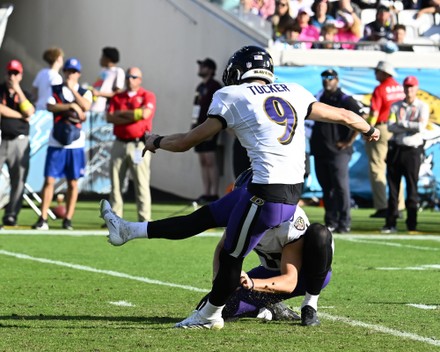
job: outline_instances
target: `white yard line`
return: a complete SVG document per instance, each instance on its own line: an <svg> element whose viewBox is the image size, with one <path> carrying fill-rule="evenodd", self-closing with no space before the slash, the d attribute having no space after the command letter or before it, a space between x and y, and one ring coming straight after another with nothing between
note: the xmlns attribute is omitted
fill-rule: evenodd
<svg viewBox="0 0 440 352"><path fill-rule="evenodd" d="M135 307L135 305L129 302L125 301L110 301L109 303L116 306L131 307Z"/></svg>
<svg viewBox="0 0 440 352"><path fill-rule="evenodd" d="M440 251L440 248L426 247L396 243L388 242L373 240L367 240L355 238L353 237L349 238L339 237L339 239L341 239L352 242L360 243L377 244L385 246L397 247L406 248L416 249L430 251Z"/></svg>
<svg viewBox="0 0 440 352"><path fill-rule="evenodd" d="M0 250L0 255L4 255L21 259L34 261L46 264L56 265L73 269L96 273L122 278L140 281L146 283L179 288L199 292L209 292L209 290L199 288L185 285L181 285L140 277L130 275L113 271L97 269L87 266L75 264L43 258L34 257L24 254ZM379 325L366 323L339 316L330 315L326 313L320 312L320 317L330 320L343 323L351 326L360 327L386 334L407 339L425 343L436 346L440 346L440 340L421 336L415 334L392 329Z"/></svg>
<svg viewBox="0 0 440 352"><path fill-rule="evenodd" d="M3 250L0 250L0 255L4 255L14 257L20 259L29 260L47 264L51 264L84 271L102 274L139 281L146 283L179 288L199 292L209 292L209 290L194 287L185 285L181 285L147 278L143 277L134 276L127 274L109 270L102 270L87 266L75 264L43 258L34 257L24 254L11 252Z"/></svg>
<svg viewBox="0 0 440 352"><path fill-rule="evenodd" d="M361 321L354 320L344 317L336 316L325 313L320 312L319 316L332 321L341 322L352 326L365 328L371 330L390 335L403 338L425 343L436 346L440 346L440 340L432 338L423 337L415 334L401 331L389 328L379 325L366 323Z"/></svg>
<svg viewBox="0 0 440 352"><path fill-rule="evenodd" d="M397 271L402 270L415 271L432 270L430 269L436 270L440 269L440 264L428 264L426 265L415 266L407 267L377 267L374 269L378 270L382 270Z"/></svg>
<svg viewBox="0 0 440 352"><path fill-rule="evenodd" d="M433 305L415 304L407 304L407 306L409 306L424 310L433 310L440 309L440 306Z"/></svg>

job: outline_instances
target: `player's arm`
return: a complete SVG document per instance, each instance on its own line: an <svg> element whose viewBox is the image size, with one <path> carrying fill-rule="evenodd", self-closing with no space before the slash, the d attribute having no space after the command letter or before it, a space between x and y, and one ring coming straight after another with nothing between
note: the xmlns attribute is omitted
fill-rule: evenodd
<svg viewBox="0 0 440 352"><path fill-rule="evenodd" d="M298 282L298 275L301 269L303 246L303 237L297 241L284 246L281 259L281 275L265 279L259 279L253 278L249 279L249 277L246 273L242 272L240 282L243 287L247 289L251 289L255 291L270 293L283 293L288 294L294 291Z"/></svg>
<svg viewBox="0 0 440 352"><path fill-rule="evenodd" d="M311 111L308 117L312 120L316 121L342 124L350 128L363 134L365 141L377 141L380 137L380 131L377 129L371 126L361 117L352 111L341 108L334 107L320 102L314 102L311 107Z"/></svg>
<svg viewBox="0 0 440 352"><path fill-rule="evenodd" d="M213 118L208 118L200 125L185 133L178 133L166 136L160 136L155 134L151 134L147 136L143 155L146 151L155 152L158 148L173 152L184 152L215 135L223 129L223 123L217 118L211 117Z"/></svg>

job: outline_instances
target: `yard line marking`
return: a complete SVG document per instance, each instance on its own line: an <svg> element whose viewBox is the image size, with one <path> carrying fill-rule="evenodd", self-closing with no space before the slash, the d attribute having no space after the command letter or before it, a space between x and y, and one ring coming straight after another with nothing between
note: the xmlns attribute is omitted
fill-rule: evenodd
<svg viewBox="0 0 440 352"><path fill-rule="evenodd" d="M135 307L135 305L129 302L125 301L110 301L109 303L113 305L119 306L130 307Z"/></svg>
<svg viewBox="0 0 440 352"><path fill-rule="evenodd" d="M347 240L347 241L360 243L377 244L387 246L398 247L415 249L431 251L440 251L440 248L425 247L419 246L402 244L398 243L386 242L381 241L367 240L352 238L345 238L341 237L341 239Z"/></svg>
<svg viewBox="0 0 440 352"><path fill-rule="evenodd" d="M416 304L407 304L407 306L411 306L419 309L428 310L432 310L439 309L440 307L440 306L432 305Z"/></svg>
<svg viewBox="0 0 440 352"><path fill-rule="evenodd" d="M30 260L47 264L57 265L69 268L102 274L139 281L147 283L173 287L204 293L209 292L208 290L185 285L181 285L135 276L108 270L102 270L82 265L73 264L59 261L42 258L33 257L25 254L11 252L3 250L0 250L0 256L1 254L21 259ZM430 344L436 346L440 346L440 340L424 337L411 333L404 332L392 329L379 325L371 324L349 319L345 317L335 316L321 312L320 316L326 319L339 322L358 327L361 327L387 334Z"/></svg>
<svg viewBox="0 0 440 352"><path fill-rule="evenodd" d="M181 285L147 278L143 277L134 276L110 270L102 270L87 266L75 264L59 261L42 258L34 257L24 254L11 252L3 250L0 250L0 254L6 255L20 259L30 260L42 263L56 265L79 270L91 272L129 279L151 284L180 288L192 291L206 293L210 290L202 289L186 285Z"/></svg>
<svg viewBox="0 0 440 352"><path fill-rule="evenodd" d="M440 269L440 265L438 264L433 264L429 265L430 264L426 265L415 266L405 267L377 267L376 270L383 270L396 271L401 270L420 271L432 269Z"/></svg>
<svg viewBox="0 0 440 352"><path fill-rule="evenodd" d="M350 319L345 317L330 315L326 313L320 312L319 316L332 321L341 322L352 326L364 328L402 338L422 342L436 346L440 346L440 340L433 338L424 337L411 333L401 331L389 328L379 325L371 324L360 321Z"/></svg>
<svg viewBox="0 0 440 352"><path fill-rule="evenodd" d="M22 229L12 229L3 229L0 231L0 235L29 235L36 236L40 235L61 236L104 236L108 235L108 231L104 230L64 230L58 229L44 230ZM333 237L337 239L348 240L388 240L426 240L440 242L440 236L438 235L394 235L370 234L352 234L333 234ZM209 230L195 236L196 237L220 237L223 233L223 229L216 229L214 230Z"/></svg>
<svg viewBox="0 0 440 352"><path fill-rule="evenodd" d="M79 236L106 236L110 233L105 230L12 230L8 229L8 230L2 229L4 230L0 230L0 235L22 235L26 236L30 235L35 236L41 235L58 236L70 236L74 237ZM209 230L195 236L196 237L219 237L223 234L223 230Z"/></svg>
<svg viewBox="0 0 440 352"><path fill-rule="evenodd" d="M334 234L333 237L335 238L348 240L351 239L362 239L367 240L365 239L384 240L427 240L440 242L440 236L432 234L433 235L399 235L369 234Z"/></svg>

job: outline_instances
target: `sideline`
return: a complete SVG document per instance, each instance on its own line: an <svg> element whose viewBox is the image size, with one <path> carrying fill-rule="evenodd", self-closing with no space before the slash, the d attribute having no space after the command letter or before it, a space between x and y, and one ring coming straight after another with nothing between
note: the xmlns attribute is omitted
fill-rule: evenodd
<svg viewBox="0 0 440 352"><path fill-rule="evenodd" d="M396 234L392 235L372 234L358 234L354 233L352 234L333 234L333 238L350 241L355 241L367 243L375 243L370 240L379 240L378 244L383 244L382 240L409 240L418 241L416 240L436 241L440 242L440 235L430 235L426 234L422 235ZM45 230L21 229L9 229L0 229L0 235L28 235L37 236L41 235L58 236L104 236L108 235L108 231L104 230L63 230L59 229ZM195 236L196 237L221 237L223 230L217 229L212 229ZM399 247L399 244L392 244Z"/></svg>
<svg viewBox="0 0 440 352"><path fill-rule="evenodd" d="M56 265L78 270L79 270L102 274L139 281L146 283L172 287L180 288L192 291L205 293L210 291L209 290L185 285L180 285L142 277L134 276L114 271L97 269L92 267L59 261L52 260L44 258L33 257L25 254L11 252L3 250L0 250L0 255L4 255L21 259L34 261L46 264ZM415 334L397 330L378 325L372 324L350 319L345 317L331 315L320 311L320 317L333 321L339 322L356 327L360 327L386 334L432 345L436 346L440 346L440 340L421 336Z"/></svg>

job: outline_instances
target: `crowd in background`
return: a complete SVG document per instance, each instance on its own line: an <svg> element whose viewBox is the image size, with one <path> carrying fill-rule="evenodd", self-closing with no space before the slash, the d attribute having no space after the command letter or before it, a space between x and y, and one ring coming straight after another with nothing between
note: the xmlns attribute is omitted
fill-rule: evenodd
<svg viewBox="0 0 440 352"><path fill-rule="evenodd" d="M307 48L381 50L386 52L405 51L413 51L412 43L423 33L418 33L419 24L417 21L423 17L435 27L436 23L435 14L440 14L440 0L405 0L399 1L387 0L374 2L359 0L243 0L211 0L246 21L255 21L256 17L263 19L270 25L274 45L283 48ZM428 34L432 40L423 43L433 45L434 50L438 50L440 30ZM411 19L400 20L399 14L405 10L411 10ZM372 15L364 16L367 12Z"/></svg>

